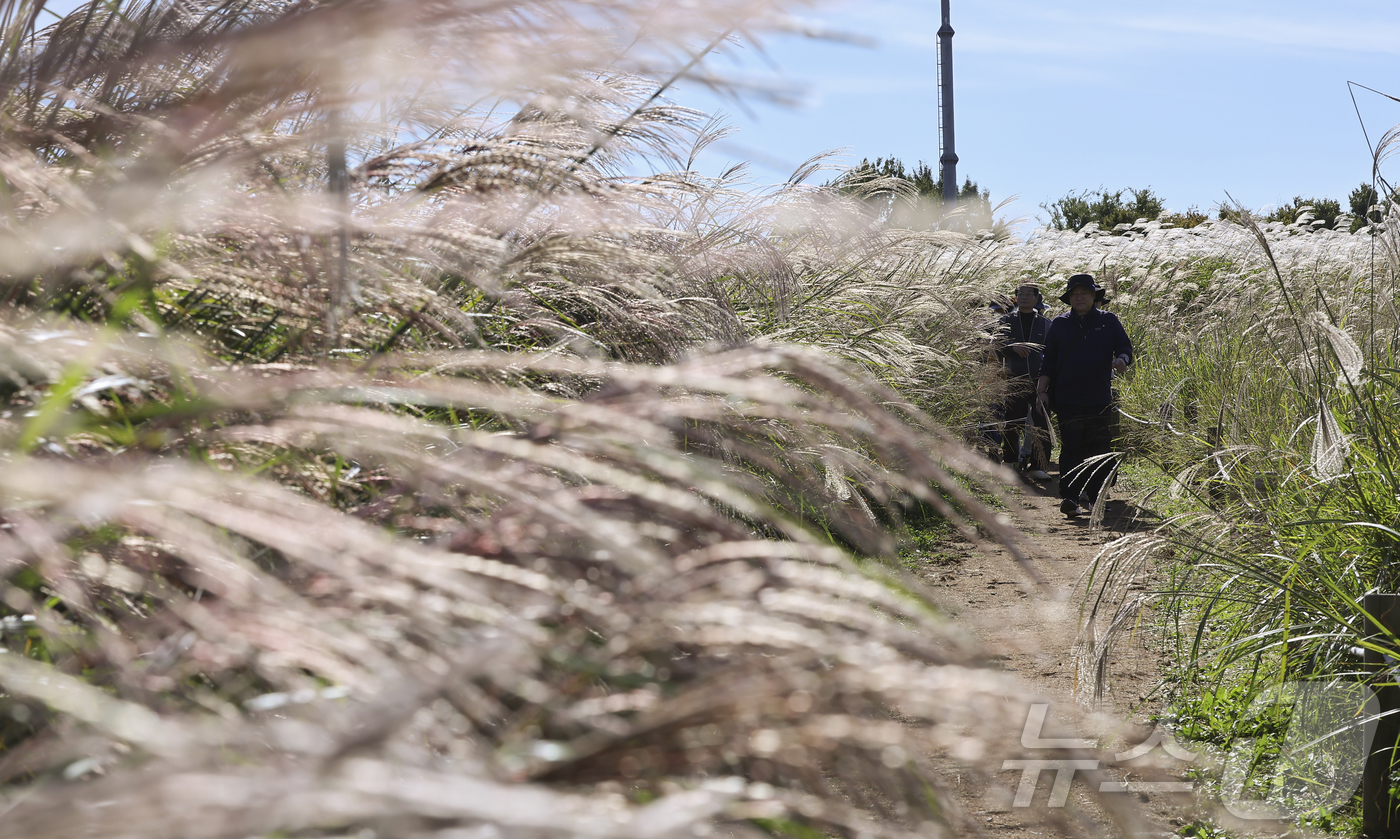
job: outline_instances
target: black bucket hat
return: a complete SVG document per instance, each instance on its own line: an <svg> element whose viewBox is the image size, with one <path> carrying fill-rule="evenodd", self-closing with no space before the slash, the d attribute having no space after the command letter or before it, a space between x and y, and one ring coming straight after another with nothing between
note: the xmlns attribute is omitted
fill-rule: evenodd
<svg viewBox="0 0 1400 839"><path fill-rule="evenodd" d="M1106 289L1097 285L1092 275L1085 273L1070 275L1067 281L1066 291L1058 298L1065 304L1069 305L1069 296L1076 287L1083 286L1088 288L1095 293L1095 302L1099 304L1107 302L1105 294Z"/></svg>

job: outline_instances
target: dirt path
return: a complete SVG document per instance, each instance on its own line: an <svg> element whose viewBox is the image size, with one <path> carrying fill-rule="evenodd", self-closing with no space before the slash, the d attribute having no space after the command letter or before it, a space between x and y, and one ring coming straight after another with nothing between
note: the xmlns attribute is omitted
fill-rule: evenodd
<svg viewBox="0 0 1400 839"><path fill-rule="evenodd" d="M1160 745L1141 758L1115 759L1151 740L1155 729L1149 717L1160 710L1160 698L1153 695L1162 665L1149 638L1121 644L1114 656L1108 692L1094 709L1076 699L1076 662L1072 651L1079 630L1083 575L1106 543L1133 530L1152 527L1151 514L1123 501L1111 501L1099 529L1091 529L1088 517L1070 519L1060 512L1053 471L1051 481L1027 484L1009 498L1008 516L1034 542L1036 566L1047 584L1037 592L1005 550L995 545L952 544L922 564L921 573L942 597L944 607L991 651L1001 667L1022 677L1047 703L1043 725L1036 726L1034 710L1022 739L1075 737L1094 740L1093 756L1109 783L1126 783L1130 788L1113 794L1135 798L1157 835L1168 836L1193 820L1194 796L1163 785L1185 785L1187 764L1170 756ZM1042 837L1049 835L1039 816L1064 817L1087 824L1095 835L1117 835L1103 809L1088 792L1092 777L1075 771L1068 797L1055 802L1055 766L1040 771L1029 805L1015 800L1018 789L1024 797L1025 767L1006 768L991 785L969 779L958 790L965 811L989 836ZM1030 753L1051 760L1067 757L1066 750L1049 748ZM1130 488L1120 484L1113 493L1119 497L1130 495Z"/></svg>

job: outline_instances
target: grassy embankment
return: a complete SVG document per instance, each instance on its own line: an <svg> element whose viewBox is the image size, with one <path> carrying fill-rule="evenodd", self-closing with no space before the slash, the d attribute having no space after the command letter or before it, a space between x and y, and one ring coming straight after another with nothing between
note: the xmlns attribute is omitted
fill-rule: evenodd
<svg viewBox="0 0 1400 839"><path fill-rule="evenodd" d="M1157 477L1158 491L1141 502L1166 514L1161 530L1120 539L1105 552L1093 584L1102 623L1129 597L1130 579L1153 579L1155 591L1131 605L1152 606L1156 619L1165 621L1176 662L1177 723L1185 736L1200 736L1223 752L1268 728L1275 737L1260 739L1259 751L1277 750L1283 727L1246 718L1250 699L1275 686L1298 680L1337 684L1353 682L1362 671L1360 652L1365 647L1394 651L1395 637L1367 638L1359 601L1369 591L1394 591L1397 510L1396 310L1396 221L1351 235L1324 230L1308 232L1304 226L1218 224L1186 231L1149 231L1129 241L1051 236L1038 246L1044 257L1087 267L1095 264L1118 293L1114 306L1129 324L1143 355L1122 390L1127 449ZM1290 782L1277 784L1268 799L1299 813L1314 792ZM1344 830L1354 827L1344 807L1340 819L1313 813L1315 822ZM1108 653L1114 637L1097 638L1100 653Z"/></svg>

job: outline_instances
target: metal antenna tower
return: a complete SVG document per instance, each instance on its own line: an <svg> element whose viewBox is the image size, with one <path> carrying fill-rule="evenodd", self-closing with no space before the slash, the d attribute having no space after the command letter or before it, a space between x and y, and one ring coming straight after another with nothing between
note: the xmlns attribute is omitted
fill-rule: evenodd
<svg viewBox="0 0 1400 839"><path fill-rule="evenodd" d="M950 23L950 0L941 0L942 24L938 32L940 53L938 67L938 90L940 95L939 126L939 142L943 201L946 209L956 207L958 192L956 168L958 157L955 150L953 97L952 42L954 31Z"/></svg>

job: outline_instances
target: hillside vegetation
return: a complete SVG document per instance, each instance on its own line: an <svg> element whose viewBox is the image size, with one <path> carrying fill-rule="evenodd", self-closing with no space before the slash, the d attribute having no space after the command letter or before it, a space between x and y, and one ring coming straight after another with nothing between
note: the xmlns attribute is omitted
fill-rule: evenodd
<svg viewBox="0 0 1400 839"><path fill-rule="evenodd" d="M1163 595L1188 612L1253 569L1244 589L1199 619L1229 627L1189 659L1222 675L1244 654L1343 669L1355 596L1387 580L1393 521L1396 225L1374 222L1354 233L1251 220L1009 237L899 228L857 194L813 185L821 159L765 190L737 171L706 177L691 162L725 129L667 100L666 90L734 36L792 28L792 4L595 2L111 2L84 4L59 20L31 1L4 6L0 356L0 789L6 835L123 837L696 835L927 836L968 832L934 757L980 773L1019 755L1026 688L993 668L894 560L907 513L945 517L968 538L995 537L1025 560L1023 540L983 504L1009 476L967 448L998 387L985 362L987 295L1089 269L1110 287L1142 359L1122 390L1132 455L1162 467L1186 494L1214 481L1193 571ZM1120 552L1119 582L1159 543L1183 544L1177 529ZM1103 803L1125 834L1140 828L1120 798Z"/></svg>

